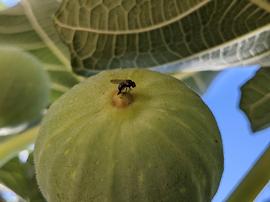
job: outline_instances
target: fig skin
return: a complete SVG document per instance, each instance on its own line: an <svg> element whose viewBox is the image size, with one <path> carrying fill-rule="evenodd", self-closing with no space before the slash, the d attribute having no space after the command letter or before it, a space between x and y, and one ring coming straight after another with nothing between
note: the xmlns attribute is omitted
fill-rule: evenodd
<svg viewBox="0 0 270 202"><path fill-rule="evenodd" d="M41 63L31 55L19 49L11 47L0 47L0 84L1 88L0 97L0 128L11 127L17 127L21 125L28 124L41 118L42 110L48 105L50 86L49 78L46 71L43 68Z"/></svg>
<svg viewBox="0 0 270 202"><path fill-rule="evenodd" d="M143 69L120 69L102 72L75 86L52 105L43 121L35 146L34 156L37 180L42 193L48 202L147 202L210 201L216 192L223 172L223 149L218 127L212 114L201 98L179 80L167 75ZM136 87L129 91L118 95L117 85L109 82L113 79L130 79L136 83Z"/></svg>

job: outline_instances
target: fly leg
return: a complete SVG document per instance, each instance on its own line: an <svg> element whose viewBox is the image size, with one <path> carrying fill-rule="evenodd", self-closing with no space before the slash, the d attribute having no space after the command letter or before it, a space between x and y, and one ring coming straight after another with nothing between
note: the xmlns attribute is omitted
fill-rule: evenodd
<svg viewBox="0 0 270 202"><path fill-rule="evenodd" d="M127 93L128 92L131 90L131 87L129 86L125 88Z"/></svg>
<svg viewBox="0 0 270 202"><path fill-rule="evenodd" d="M119 95L121 93L122 89L122 87L120 86L118 86L118 91L117 95Z"/></svg>

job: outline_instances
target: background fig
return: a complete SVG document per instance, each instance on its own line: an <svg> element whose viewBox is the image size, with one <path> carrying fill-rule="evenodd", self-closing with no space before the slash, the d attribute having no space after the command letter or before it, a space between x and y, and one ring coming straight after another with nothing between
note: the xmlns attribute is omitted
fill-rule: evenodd
<svg viewBox="0 0 270 202"><path fill-rule="evenodd" d="M127 69L121 70L105 71L86 80L69 91L52 105L42 124L35 146L34 157L38 183L43 194L49 202L157 202L164 201L172 202L183 201L210 201L217 190L223 169L223 154L221 138L215 121L211 113L200 97L178 80L167 75L142 69ZM113 79L130 79L136 83L136 87L126 93L117 95L117 86L109 81Z"/></svg>
<svg viewBox="0 0 270 202"><path fill-rule="evenodd" d="M35 58L29 54L25 52L15 48L7 47L0 47L0 90L0 128L7 127L13 127L17 126L21 124L29 123L38 119L41 117L42 110L45 108L48 103L49 91L49 80L46 71L42 67L39 61Z"/></svg>

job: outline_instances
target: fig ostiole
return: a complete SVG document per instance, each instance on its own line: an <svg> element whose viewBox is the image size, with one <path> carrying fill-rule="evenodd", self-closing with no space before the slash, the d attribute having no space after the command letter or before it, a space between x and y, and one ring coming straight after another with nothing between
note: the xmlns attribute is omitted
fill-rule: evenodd
<svg viewBox="0 0 270 202"><path fill-rule="evenodd" d="M210 201L216 192L223 172L223 151L221 137L215 120L211 112L198 95L188 88L180 81L170 76L149 70L133 68L135 69L121 69L105 71L91 77L77 85L53 103L44 119L35 144L34 157L37 180L42 193L49 202L147 202ZM110 82L113 79L130 79L136 83L136 87L119 93L118 86Z"/></svg>

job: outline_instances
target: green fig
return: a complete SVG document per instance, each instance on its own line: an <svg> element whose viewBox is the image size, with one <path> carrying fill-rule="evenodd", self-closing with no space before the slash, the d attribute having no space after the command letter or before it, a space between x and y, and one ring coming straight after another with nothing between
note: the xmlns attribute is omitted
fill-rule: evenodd
<svg viewBox="0 0 270 202"><path fill-rule="evenodd" d="M74 87L60 98L50 107L41 127L35 146L34 157L37 180L42 193L49 202L179 202L203 202L210 201L216 192L223 172L223 149L220 134L213 115L197 94L187 87L180 81L170 76L149 70L135 69L121 69L105 71L91 77ZM127 80L133 81L137 85L129 86Z"/></svg>
<svg viewBox="0 0 270 202"><path fill-rule="evenodd" d="M46 71L42 67L41 63L31 55L19 49L11 47L0 47L0 128L12 127L16 127L21 125L30 123L37 120L41 117L42 112L48 103L49 93L49 78Z"/></svg>

